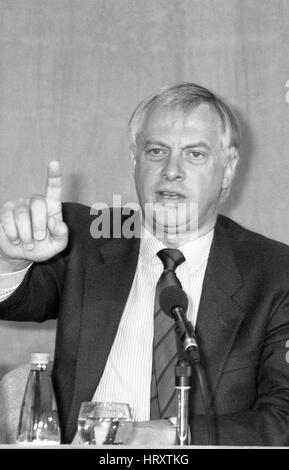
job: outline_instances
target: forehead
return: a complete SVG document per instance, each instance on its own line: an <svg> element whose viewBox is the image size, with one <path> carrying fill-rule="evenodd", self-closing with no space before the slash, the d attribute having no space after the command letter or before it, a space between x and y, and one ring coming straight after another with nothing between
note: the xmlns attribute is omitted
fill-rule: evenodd
<svg viewBox="0 0 289 470"><path fill-rule="evenodd" d="M163 135L167 138L173 138L177 136L189 139L207 139L211 144L215 144L221 140L222 136L222 124L220 118L215 110L208 104L203 103L191 110L185 111L179 108L162 107L156 106L149 111L145 119L139 136L142 141L161 138Z"/></svg>

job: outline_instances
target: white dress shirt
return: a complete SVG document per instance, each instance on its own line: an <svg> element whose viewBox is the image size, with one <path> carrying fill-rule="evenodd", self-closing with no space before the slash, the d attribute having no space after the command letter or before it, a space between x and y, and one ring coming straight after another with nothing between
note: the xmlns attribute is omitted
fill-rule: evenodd
<svg viewBox="0 0 289 470"><path fill-rule="evenodd" d="M96 401L109 401L130 403L134 421L145 421L150 419L150 389L152 365L153 336L154 322L154 303L156 286L163 269L163 264L156 254L161 249L165 248L164 244L146 231L146 236L142 238L138 263L135 275L128 299L120 322L119 327L102 376L93 398ZM189 321L195 326L205 272L214 232L213 230L204 236L188 243L179 248L187 260L176 268L176 273L189 300L187 316Z"/></svg>

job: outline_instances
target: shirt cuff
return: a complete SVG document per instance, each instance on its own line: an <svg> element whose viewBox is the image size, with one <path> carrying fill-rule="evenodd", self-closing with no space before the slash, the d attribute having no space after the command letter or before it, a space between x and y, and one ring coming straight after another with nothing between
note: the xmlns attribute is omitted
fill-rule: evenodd
<svg viewBox="0 0 289 470"><path fill-rule="evenodd" d="M21 270L10 273L0 274L0 293L4 293L11 290L12 289L14 289L21 283L25 276L28 270L31 266L34 263L29 263L31 264Z"/></svg>

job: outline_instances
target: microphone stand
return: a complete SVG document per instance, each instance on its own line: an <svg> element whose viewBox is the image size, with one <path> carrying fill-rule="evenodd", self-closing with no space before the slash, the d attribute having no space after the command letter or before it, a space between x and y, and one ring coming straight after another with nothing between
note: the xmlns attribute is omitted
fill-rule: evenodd
<svg viewBox="0 0 289 470"><path fill-rule="evenodd" d="M186 361L189 365L194 366L196 371L201 391L207 425L208 435L208 444L213 445L215 441L214 430L209 408L209 397L205 374L200 361L200 353L196 341L192 324L182 316L183 312L181 308L177 307L174 309L175 319L175 330L177 335L183 346L183 351L187 353L188 361ZM188 419L188 391L184 389L183 394L187 394L181 398L179 391L178 403L180 400L180 411L178 411L178 419L180 427L184 425L184 419ZM184 383L188 382L185 376L180 375L181 379L176 376L176 381ZM182 368L179 373L183 374L185 373ZM181 409L183 406L184 410Z"/></svg>
<svg viewBox="0 0 289 470"><path fill-rule="evenodd" d="M189 445L191 440L190 431L188 423L188 416L189 394L191 386L192 368L189 362L185 359L180 359L177 363L175 369L175 384L177 404L177 444L182 446Z"/></svg>

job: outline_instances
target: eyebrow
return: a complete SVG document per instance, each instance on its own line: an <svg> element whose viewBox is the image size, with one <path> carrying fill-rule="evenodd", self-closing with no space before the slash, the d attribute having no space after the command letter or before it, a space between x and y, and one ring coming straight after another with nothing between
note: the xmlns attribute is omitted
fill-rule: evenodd
<svg viewBox="0 0 289 470"><path fill-rule="evenodd" d="M202 147L208 150L208 151L211 150L211 147L207 142L203 141L198 141L191 144L189 144L182 148L185 150L191 148L198 147Z"/></svg>
<svg viewBox="0 0 289 470"><path fill-rule="evenodd" d="M153 140L154 141L150 140L146 140L144 144L144 146L151 145L159 145L165 147L169 147L168 145L161 141Z"/></svg>
<svg viewBox="0 0 289 470"><path fill-rule="evenodd" d="M185 145L186 146L182 147L182 150L186 150L192 148L198 147L202 147L208 150L208 151L212 149L211 148L209 144L207 142L203 141L198 141L193 143ZM169 148L170 146L167 144L161 141L155 140L146 140L144 145L145 147L148 145L159 145L163 147Z"/></svg>

